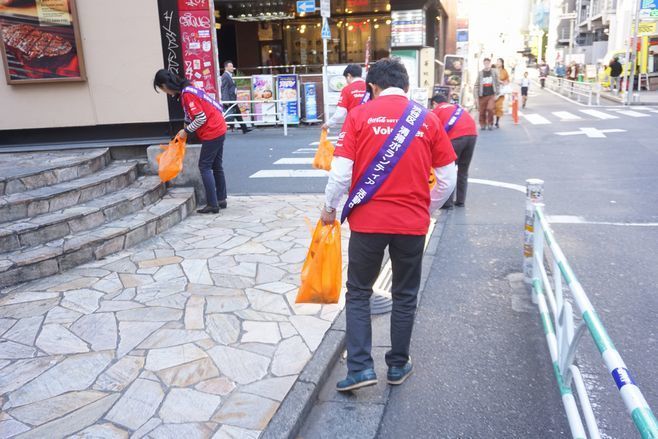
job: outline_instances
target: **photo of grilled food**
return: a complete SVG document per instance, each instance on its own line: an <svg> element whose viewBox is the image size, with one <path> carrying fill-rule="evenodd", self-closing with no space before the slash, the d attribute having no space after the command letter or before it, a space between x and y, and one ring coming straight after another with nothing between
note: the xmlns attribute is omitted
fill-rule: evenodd
<svg viewBox="0 0 658 439"><path fill-rule="evenodd" d="M71 58L73 54L73 47L71 43L57 34L51 32L43 31L34 26L25 24L18 24L2 27L2 36L6 49L22 62L26 65L36 65L44 67L56 67L67 63Z"/></svg>

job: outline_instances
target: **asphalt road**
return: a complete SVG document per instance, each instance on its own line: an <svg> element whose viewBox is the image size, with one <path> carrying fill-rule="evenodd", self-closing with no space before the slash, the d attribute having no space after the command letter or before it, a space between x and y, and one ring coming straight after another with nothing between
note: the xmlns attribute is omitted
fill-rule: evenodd
<svg viewBox="0 0 658 439"><path fill-rule="evenodd" d="M471 184L466 209L451 212L419 309L412 350L417 373L403 386L392 390L378 437L417 437L460 438L569 437L568 430L538 317L514 281L520 271L524 196L520 192L489 185ZM526 178L542 178L545 182L545 204L557 238L613 340L655 413L658 409L658 262L658 107L632 108L630 114L622 107L582 107L542 91L534 90L518 126L506 115L500 130L480 134L470 174L472 178L523 185ZM326 179L322 177L251 178L261 170L311 170L311 165L274 164L281 159L312 157L311 143L318 140L319 129L293 128L286 139L279 130L271 129L229 136L225 157L230 193L277 193L322 192ZM616 388L590 338L586 339L578 356L604 437L621 439L637 437Z"/></svg>

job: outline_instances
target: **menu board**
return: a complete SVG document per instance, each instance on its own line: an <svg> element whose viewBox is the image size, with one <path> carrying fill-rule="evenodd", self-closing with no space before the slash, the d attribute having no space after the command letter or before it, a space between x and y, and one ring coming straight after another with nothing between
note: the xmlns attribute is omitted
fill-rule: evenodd
<svg viewBox="0 0 658 439"><path fill-rule="evenodd" d="M183 72L186 78L192 82L193 86L202 89L215 99L219 99L219 91L216 73L216 60L214 42L214 22L212 14L212 6L209 0L178 0L180 37L183 60Z"/></svg>
<svg viewBox="0 0 658 439"><path fill-rule="evenodd" d="M408 47L425 46L426 33L425 14L423 10L419 9L417 10L395 11L391 12L391 47Z"/></svg>
<svg viewBox="0 0 658 439"><path fill-rule="evenodd" d="M7 84L62 81L82 81L86 80L75 0L10 0L0 2L0 44Z"/></svg>
<svg viewBox="0 0 658 439"><path fill-rule="evenodd" d="M278 97L282 100L288 100L283 109L286 113L287 121L290 124L298 124L300 119L299 108L299 81L297 75L279 75L277 81Z"/></svg>

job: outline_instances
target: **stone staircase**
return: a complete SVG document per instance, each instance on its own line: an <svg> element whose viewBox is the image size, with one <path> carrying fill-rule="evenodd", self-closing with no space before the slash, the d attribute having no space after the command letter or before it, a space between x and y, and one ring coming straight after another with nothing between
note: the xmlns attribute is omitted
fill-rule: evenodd
<svg viewBox="0 0 658 439"><path fill-rule="evenodd" d="M55 274L92 260L98 260L156 235L181 221L195 208L193 188L167 188L157 176L141 176L140 169L144 165L137 161L112 161L108 149L50 156L25 154L9 159L0 156L0 288Z"/></svg>

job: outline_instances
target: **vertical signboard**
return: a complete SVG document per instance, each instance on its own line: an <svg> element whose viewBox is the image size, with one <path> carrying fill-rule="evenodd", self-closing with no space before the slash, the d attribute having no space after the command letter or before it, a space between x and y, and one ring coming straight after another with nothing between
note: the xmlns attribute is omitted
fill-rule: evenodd
<svg viewBox="0 0 658 439"><path fill-rule="evenodd" d="M183 57L181 47L181 41L179 21L178 0L158 0L160 26L164 66L165 69L181 77L184 76L183 63ZM179 102L174 98L168 95L168 106L170 119L179 121L184 118L183 110Z"/></svg>
<svg viewBox="0 0 658 439"><path fill-rule="evenodd" d="M298 124L300 119L299 108L299 83L297 75L279 75L277 79L278 97L279 99L288 101L282 110L286 112L287 123L292 124Z"/></svg>
<svg viewBox="0 0 658 439"><path fill-rule="evenodd" d="M391 12L391 47L410 47L425 46L426 33L425 14L423 9L416 10L396 11Z"/></svg>
<svg viewBox="0 0 658 439"><path fill-rule="evenodd" d="M86 80L75 0L33 0L25 1L5 0L0 2L0 50L3 60L5 73L8 84L61 81L82 81Z"/></svg>
<svg viewBox="0 0 658 439"><path fill-rule="evenodd" d="M305 121L315 121L318 119L317 106L317 87L315 83L305 83L304 86L305 112Z"/></svg>

